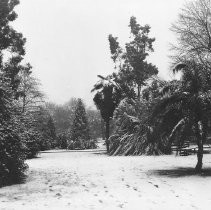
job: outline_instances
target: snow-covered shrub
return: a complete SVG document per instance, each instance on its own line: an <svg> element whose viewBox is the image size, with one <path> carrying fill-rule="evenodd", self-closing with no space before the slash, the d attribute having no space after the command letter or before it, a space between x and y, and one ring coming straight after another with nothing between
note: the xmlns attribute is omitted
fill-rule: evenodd
<svg viewBox="0 0 211 210"><path fill-rule="evenodd" d="M20 122L16 113L16 107L14 102L11 98L11 92L9 88L1 83L0 90L0 187L7 184L11 184L19 181L24 177L24 173L27 167L28 166L24 163L25 157L25 146L22 141L19 134L19 124Z"/></svg>
<svg viewBox="0 0 211 210"><path fill-rule="evenodd" d="M24 163L25 157L24 150L24 146L21 141L21 140L15 130L13 125L8 125L8 122L6 126L1 124L0 137L0 186L2 186L8 184L16 183L20 181L24 178L24 173L27 167L28 166Z"/></svg>
<svg viewBox="0 0 211 210"><path fill-rule="evenodd" d="M24 132L24 135L22 135L22 142L24 143L25 147L25 152L24 150L27 159L35 158L38 154L40 150L39 144L40 134L37 132L36 132L33 128L29 130Z"/></svg>
<svg viewBox="0 0 211 210"><path fill-rule="evenodd" d="M68 137L67 133L64 132L57 135L57 147L61 149L67 149L67 145Z"/></svg>

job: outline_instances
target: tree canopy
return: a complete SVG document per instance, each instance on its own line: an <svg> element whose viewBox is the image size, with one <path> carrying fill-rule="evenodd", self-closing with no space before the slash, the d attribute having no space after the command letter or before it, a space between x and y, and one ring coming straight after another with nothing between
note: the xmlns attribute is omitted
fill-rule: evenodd
<svg viewBox="0 0 211 210"><path fill-rule="evenodd" d="M146 85L146 81L151 77L158 74L158 70L156 66L152 64L147 61L147 57L149 56L149 53L154 51L153 47L153 43L155 40L155 38L149 38L150 29L149 25L142 26L138 24L136 18L132 16L130 19L130 23L129 26L131 35L130 42L125 44L125 49L121 48L118 41L118 37L114 37L110 34L108 38L109 40L111 56L112 59L115 64L115 66L118 70L118 72L113 74L114 77L124 91L127 97L135 94L140 100L141 94L141 88Z"/></svg>

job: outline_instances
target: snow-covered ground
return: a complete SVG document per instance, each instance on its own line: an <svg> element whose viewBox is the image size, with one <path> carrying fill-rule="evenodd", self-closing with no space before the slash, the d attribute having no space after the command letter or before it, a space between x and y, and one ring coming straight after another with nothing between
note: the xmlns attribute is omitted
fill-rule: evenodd
<svg viewBox="0 0 211 210"><path fill-rule="evenodd" d="M206 210L211 209L211 155L209 154L204 156L204 166L205 170L202 175L195 175L193 169L196 162L196 156L179 157L171 156L147 157L143 156L135 157L110 157L104 154L103 150L94 150L90 151L79 151L75 152L69 151L51 151L40 154L39 158L26 161L29 165L28 178L24 184L9 186L0 189L0 209L30 210L55 209L61 210L65 209L72 210L99 210L103 209L108 210L120 209L135 210L142 210L149 209L162 210L166 209L170 210L175 209L179 210L198 209Z"/></svg>

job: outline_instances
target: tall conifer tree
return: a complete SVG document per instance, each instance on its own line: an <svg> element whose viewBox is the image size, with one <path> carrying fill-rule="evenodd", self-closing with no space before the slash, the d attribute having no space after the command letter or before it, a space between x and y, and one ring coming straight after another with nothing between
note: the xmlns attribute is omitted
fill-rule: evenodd
<svg viewBox="0 0 211 210"><path fill-rule="evenodd" d="M76 148L81 149L85 149L89 147L90 137L89 131L88 122L86 114L85 107L81 99L78 99L77 105L76 107L75 114L71 130L70 140L72 143L71 145L75 145L73 147L74 150ZM69 144L69 148L71 148L71 147Z"/></svg>

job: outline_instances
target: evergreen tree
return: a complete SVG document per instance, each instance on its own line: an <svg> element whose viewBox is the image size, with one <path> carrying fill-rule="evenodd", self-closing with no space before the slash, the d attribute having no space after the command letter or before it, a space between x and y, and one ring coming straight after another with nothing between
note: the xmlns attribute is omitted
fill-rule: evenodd
<svg viewBox="0 0 211 210"><path fill-rule="evenodd" d="M118 38L111 35L108 36L110 46L111 56L112 59L115 64L115 68L119 69L118 73L114 73L112 76L115 80L120 86L122 90L126 97L131 98L136 98L140 99L141 95L141 88L146 85L146 81L151 77L158 74L158 70L157 67L150 63L148 63L146 59L149 55L149 53L154 51L152 46L155 39L153 38L149 38L150 29L149 25L142 26L138 24L136 18L132 16L130 19L130 24L129 24L131 35L131 41L125 44L125 50L120 47L118 40Z"/></svg>
<svg viewBox="0 0 211 210"><path fill-rule="evenodd" d="M68 145L67 144L68 138L68 134L63 132L64 133L57 134L57 147L61 149L67 149Z"/></svg>
<svg viewBox="0 0 211 210"><path fill-rule="evenodd" d="M23 67L20 63L22 60L25 53L24 49L25 39L22 34L17 32L10 26L10 22L14 21L18 15L14 11L14 7L20 2L17 0L1 0L0 3L0 186L4 185L18 181L23 178L24 172L27 166L24 163L25 156L24 151L24 145L21 139L20 130L20 112L14 100L18 98L19 94L18 91L18 87L20 83L18 76L18 74ZM5 52L7 52L9 56L5 57Z"/></svg>
<svg viewBox="0 0 211 210"><path fill-rule="evenodd" d="M24 162L25 158L25 150L23 142L21 140L19 133L19 126L20 122L16 113L17 112L17 108L12 98L12 90L4 83L2 83L2 79L0 75L0 187L7 184L11 184L20 181L24 176L24 172L27 166Z"/></svg>
<svg viewBox="0 0 211 210"><path fill-rule="evenodd" d="M81 99L78 99L75 112L73 123L71 129L70 139L69 146L68 144L69 149L76 149L74 148L81 149L86 149L90 147L90 137L88 123L86 115L86 113L84 105Z"/></svg>

